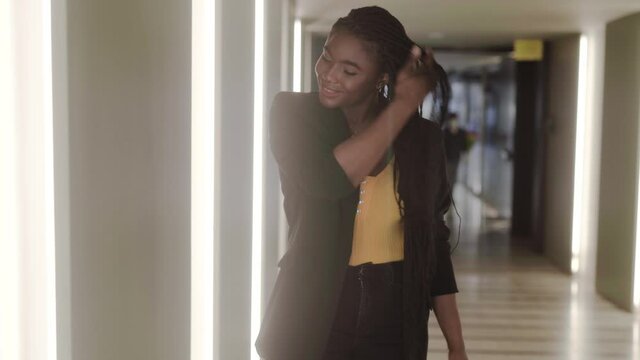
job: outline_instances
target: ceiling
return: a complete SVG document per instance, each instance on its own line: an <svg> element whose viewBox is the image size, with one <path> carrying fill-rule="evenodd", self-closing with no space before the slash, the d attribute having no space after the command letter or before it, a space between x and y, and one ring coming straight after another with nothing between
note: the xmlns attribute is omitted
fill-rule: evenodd
<svg viewBox="0 0 640 360"><path fill-rule="evenodd" d="M326 33L338 17L346 15L350 9L374 4L386 8L404 24L410 37L416 42L434 47L461 48L479 48L509 46L514 38L547 38L570 33L576 33L589 27L603 24L614 19L640 11L640 0L382 0L375 2L355 0L296 0L296 15L305 21L306 28L313 32Z"/></svg>
<svg viewBox="0 0 640 360"><path fill-rule="evenodd" d="M435 54L436 61L448 72L457 71L461 71L469 69L477 69L481 68L489 70L494 69L498 69L504 58L505 54L486 53L474 52L473 53L457 51L437 51Z"/></svg>

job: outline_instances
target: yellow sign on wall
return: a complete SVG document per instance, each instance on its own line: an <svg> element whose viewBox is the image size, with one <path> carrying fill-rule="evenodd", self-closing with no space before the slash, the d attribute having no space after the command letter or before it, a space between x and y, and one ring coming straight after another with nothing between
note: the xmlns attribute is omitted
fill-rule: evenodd
<svg viewBox="0 0 640 360"><path fill-rule="evenodd" d="M518 39L514 41L514 51L513 56L514 60L519 61L539 61L543 59L543 41L538 39Z"/></svg>

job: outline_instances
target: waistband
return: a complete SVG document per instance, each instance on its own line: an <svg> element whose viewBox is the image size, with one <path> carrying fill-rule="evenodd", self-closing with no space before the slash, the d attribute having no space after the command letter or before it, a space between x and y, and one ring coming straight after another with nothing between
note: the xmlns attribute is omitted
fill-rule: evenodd
<svg viewBox="0 0 640 360"><path fill-rule="evenodd" d="M363 274L365 273L373 275L379 274L382 275L390 275L394 278L398 279L402 277L404 260L399 260L401 261L396 261L383 263L379 263L375 264L371 262L360 264L355 266L349 265L347 272L353 274Z"/></svg>
<svg viewBox="0 0 640 360"><path fill-rule="evenodd" d="M400 260L398 261L389 262L383 263L375 263L369 262L357 265L349 265L347 266L351 269L362 268L368 268L372 269L390 267L396 268L398 267L402 267L404 263L404 260Z"/></svg>

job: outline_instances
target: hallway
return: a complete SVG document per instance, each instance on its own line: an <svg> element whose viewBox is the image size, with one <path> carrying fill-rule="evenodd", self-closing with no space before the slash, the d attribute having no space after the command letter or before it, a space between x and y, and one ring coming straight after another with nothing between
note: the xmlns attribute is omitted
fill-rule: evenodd
<svg viewBox="0 0 640 360"><path fill-rule="evenodd" d="M593 289L580 289L576 280L556 269L548 260L525 249L510 245L508 236L509 224L503 220L487 220L494 211L482 203L465 188L459 185L455 189L455 199L460 213L463 218L459 244L453 255L460 292L457 297L462 319L464 336L469 357L475 360L496 359L623 359L628 360L640 358L640 324L637 317L615 307L595 294ZM447 359L447 346L432 313L430 321L430 334L429 359ZM452 245L456 243L457 227L452 225Z"/></svg>

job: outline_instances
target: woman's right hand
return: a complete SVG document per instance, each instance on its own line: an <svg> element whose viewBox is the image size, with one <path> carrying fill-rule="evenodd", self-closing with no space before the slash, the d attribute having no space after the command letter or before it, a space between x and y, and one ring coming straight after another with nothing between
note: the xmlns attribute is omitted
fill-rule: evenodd
<svg viewBox="0 0 640 360"><path fill-rule="evenodd" d="M414 45L410 53L409 58L405 64L398 73L394 90L395 94L394 101L402 102L414 108L416 108L422 104L427 94L435 88L437 81L437 74L434 64L435 62L432 53L427 51L422 51L419 47Z"/></svg>

